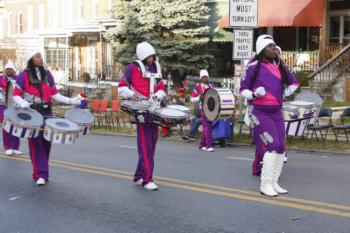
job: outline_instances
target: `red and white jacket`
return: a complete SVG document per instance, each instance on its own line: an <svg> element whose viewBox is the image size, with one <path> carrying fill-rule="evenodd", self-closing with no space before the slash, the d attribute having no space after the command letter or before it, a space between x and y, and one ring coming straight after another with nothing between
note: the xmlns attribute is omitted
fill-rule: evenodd
<svg viewBox="0 0 350 233"><path fill-rule="evenodd" d="M141 98L150 99L150 79L146 77L143 73L141 68L135 63L132 63L128 65L124 75L124 78L119 82L119 86L118 90L119 96L129 98L135 94L137 97ZM163 80L160 78L156 78L154 85L154 94L158 99L162 99L165 95L165 86ZM153 74L157 73L156 65L149 67L145 67L146 71Z"/></svg>

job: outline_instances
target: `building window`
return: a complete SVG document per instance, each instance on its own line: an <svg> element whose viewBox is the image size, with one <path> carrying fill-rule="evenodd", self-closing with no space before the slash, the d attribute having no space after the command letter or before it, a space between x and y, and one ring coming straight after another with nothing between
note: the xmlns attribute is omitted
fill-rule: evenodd
<svg viewBox="0 0 350 233"><path fill-rule="evenodd" d="M350 43L350 16L346 16L343 15L339 16L331 16L329 19L329 42L331 43L335 43L346 44Z"/></svg>
<svg viewBox="0 0 350 233"><path fill-rule="evenodd" d="M112 0L108 0L108 11L112 10L113 4Z"/></svg>
<svg viewBox="0 0 350 233"><path fill-rule="evenodd" d="M68 50L68 48L66 42L66 38L51 38L49 39L45 39L45 57L46 65L51 69L59 67L62 70L66 70L66 58Z"/></svg>
<svg viewBox="0 0 350 233"><path fill-rule="evenodd" d="M12 33L13 22L12 21L12 14L10 11L8 14L7 29L7 34L9 37Z"/></svg>
<svg viewBox="0 0 350 233"><path fill-rule="evenodd" d="M331 16L329 22L330 22L329 40L330 43L339 43L340 35L340 17L338 16Z"/></svg>
<svg viewBox="0 0 350 233"><path fill-rule="evenodd" d="M98 17L99 13L99 0L92 0L92 12L93 18L94 18Z"/></svg>
<svg viewBox="0 0 350 233"><path fill-rule="evenodd" d="M44 4L40 4L38 10L39 14L38 15L38 22L39 28L40 30L44 29L45 25L45 6Z"/></svg>
<svg viewBox="0 0 350 233"><path fill-rule="evenodd" d="M27 8L27 32L31 32L33 29L33 7L32 5L28 5Z"/></svg>
<svg viewBox="0 0 350 233"><path fill-rule="evenodd" d="M344 16L344 28L343 32L344 30L343 36L344 34L344 43L348 44L349 42L350 44L350 16Z"/></svg>
<svg viewBox="0 0 350 233"><path fill-rule="evenodd" d="M0 38L1 40L4 36L4 24L3 26L4 19L3 14L4 13L0 12Z"/></svg>
<svg viewBox="0 0 350 233"><path fill-rule="evenodd" d="M83 0L79 0L78 3L78 15L79 19L83 19L84 17L84 4Z"/></svg>
<svg viewBox="0 0 350 233"><path fill-rule="evenodd" d="M18 34L23 33L23 14L22 12L18 12L17 17L17 32Z"/></svg>

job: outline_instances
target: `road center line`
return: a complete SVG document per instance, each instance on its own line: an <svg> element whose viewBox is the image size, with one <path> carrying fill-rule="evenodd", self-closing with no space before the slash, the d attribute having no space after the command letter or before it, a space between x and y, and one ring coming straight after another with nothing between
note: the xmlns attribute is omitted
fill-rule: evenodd
<svg viewBox="0 0 350 233"><path fill-rule="evenodd" d="M340 205L310 200L286 197L280 196L276 198L267 198L261 195L256 192L231 188L200 183L177 179L162 177L156 177L158 183L165 186L170 187L210 194L213 195L237 199L251 201L259 203L274 205L303 210L320 213L350 218L350 206ZM51 166L93 174L114 177L127 180L131 180L132 176L132 172L128 172L81 164L64 161L54 160L50 161ZM0 155L0 158L29 162L31 161L27 158L15 156L10 156ZM333 209L321 208L315 206L324 206ZM334 210L335 209L349 210L345 211ZM296 204L301 203L303 204Z"/></svg>

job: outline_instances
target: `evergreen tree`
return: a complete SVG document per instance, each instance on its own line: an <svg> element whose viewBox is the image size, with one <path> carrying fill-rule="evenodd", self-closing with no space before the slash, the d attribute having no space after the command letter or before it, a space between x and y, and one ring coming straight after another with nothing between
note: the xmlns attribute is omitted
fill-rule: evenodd
<svg viewBox="0 0 350 233"><path fill-rule="evenodd" d="M113 16L117 22L117 26L109 30L106 34L106 38L110 41L115 43L115 59L121 63L125 64L135 59L135 51L137 43L147 41L155 47L163 68L167 73L171 72L174 82L178 85L181 78L180 74L185 72L197 74L200 69L207 68L211 57L207 52L206 46L209 40L209 27L205 25L209 17L208 13L208 9L201 0L122 0L118 1L113 11Z"/></svg>

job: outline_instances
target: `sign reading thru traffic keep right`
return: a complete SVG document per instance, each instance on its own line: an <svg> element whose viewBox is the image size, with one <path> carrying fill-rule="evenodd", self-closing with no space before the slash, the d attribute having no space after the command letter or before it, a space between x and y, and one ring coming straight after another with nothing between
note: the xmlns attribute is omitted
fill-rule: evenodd
<svg viewBox="0 0 350 233"><path fill-rule="evenodd" d="M252 55L253 37L253 30L245 30L235 29L234 32L233 52L233 60L239 60L250 59Z"/></svg>

